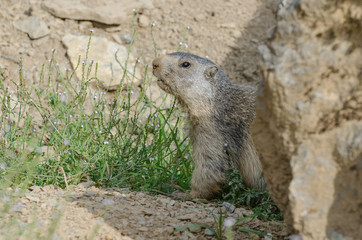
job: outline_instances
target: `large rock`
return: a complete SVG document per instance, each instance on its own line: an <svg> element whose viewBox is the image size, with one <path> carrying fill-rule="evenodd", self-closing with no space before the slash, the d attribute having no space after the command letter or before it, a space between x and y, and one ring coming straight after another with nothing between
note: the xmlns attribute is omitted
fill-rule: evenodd
<svg viewBox="0 0 362 240"><path fill-rule="evenodd" d="M41 19L34 16L31 16L14 22L14 27L18 29L23 32L27 33L30 38L33 39L38 39L43 37L49 34L51 32L50 31L46 23L42 20Z"/></svg>
<svg viewBox="0 0 362 240"><path fill-rule="evenodd" d="M259 47L263 59L262 68L264 79L259 96L258 117L255 123L255 141L258 146L270 192L284 214L291 231L301 235L306 239L318 239L351 237L356 239L362 236L362 185L361 181L362 171L362 33L362 2L358 0L341 1L329 0L293 0L279 10L276 29L268 44Z"/></svg>
<svg viewBox="0 0 362 240"><path fill-rule="evenodd" d="M89 1L85 0L61 0L55 1L51 0L47 0L42 3L42 7L57 17L62 18L68 19L83 20L88 20L102 23L112 25L116 25L121 23L127 16L131 16L133 9L147 8L149 9L154 7L151 2L147 0L134 0L130 1L126 0L111 0L107 1L93 0Z"/></svg>
<svg viewBox="0 0 362 240"><path fill-rule="evenodd" d="M124 70L125 64L127 61L127 74L123 81L123 85L132 80L135 86L139 85L141 81L141 77L138 71L134 72L135 66L134 68L135 59L132 54L128 55L127 49L123 46L115 43L104 38L92 36L91 40L87 65L88 66L90 61L94 61L93 67L93 71L95 71L95 63L98 63L97 76L99 80L103 83L102 86L107 90L114 90L119 86L120 82L124 75ZM72 64L73 68L76 68L79 59L79 55L81 55L80 64L76 72L76 77L80 80L84 75L82 71L82 62L85 59L89 40L89 36L77 36L69 34L63 37L62 42L67 47L67 54ZM115 60L115 53L117 49L117 57L121 65ZM94 72L91 73L90 77L92 77ZM87 68L84 72L88 72Z"/></svg>

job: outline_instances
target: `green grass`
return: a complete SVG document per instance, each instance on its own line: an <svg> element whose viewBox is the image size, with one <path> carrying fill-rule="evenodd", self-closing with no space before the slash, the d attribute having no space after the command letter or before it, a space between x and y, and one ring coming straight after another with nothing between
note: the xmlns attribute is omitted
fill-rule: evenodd
<svg viewBox="0 0 362 240"><path fill-rule="evenodd" d="M156 190L170 192L174 189L172 185L188 188L192 169L189 158L190 148L187 138L182 132L183 121L173 99L167 101L172 103L164 109L156 104L149 87L153 77L146 64L143 70L145 75L141 90L133 85L135 76L130 74L125 70L113 101L108 101L102 89L91 90L90 81L97 81L97 65L87 59L88 51L83 62L79 56L77 67L72 71L61 72L53 53L49 66L44 65L38 87L29 88L24 85L22 64L20 63L18 81L13 81L2 71L0 83L1 109L0 115L1 131L0 148L1 184L7 186L22 186L54 184L64 188L66 184L76 184L82 181L91 180L102 186L128 187L135 190ZM17 98L9 94L5 82L12 81L17 87ZM78 68L82 68L82 78L78 82L74 80L74 73ZM34 122L34 114L41 115L42 123ZM91 33L87 47L91 52ZM128 63L120 63L125 69ZM45 81L47 88L40 87ZM35 112L27 112L31 107ZM172 98L165 94L164 98Z"/></svg>
<svg viewBox="0 0 362 240"><path fill-rule="evenodd" d="M249 206L253 211L256 217L265 220L283 221L283 216L281 212L278 208L276 204L271 198L267 190L263 191L256 190L247 188L243 183L242 177L240 172L235 169L231 169L228 174L228 182L224 189L224 193L222 199L231 203L237 206Z"/></svg>

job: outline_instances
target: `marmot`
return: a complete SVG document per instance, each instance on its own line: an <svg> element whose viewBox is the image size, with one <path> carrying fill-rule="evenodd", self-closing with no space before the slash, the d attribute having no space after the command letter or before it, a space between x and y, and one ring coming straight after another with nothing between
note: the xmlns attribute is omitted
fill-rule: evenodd
<svg viewBox="0 0 362 240"><path fill-rule="evenodd" d="M190 126L190 134L193 151L192 155L195 168L192 175L190 196L194 198L202 198L209 199L220 192L227 179L226 171L234 166L238 168L242 175L243 180L246 186L262 190L266 188L265 180L262 174L262 168L250 134L250 125L255 117L255 100L256 90L251 87L232 84L222 70L210 60L194 55L182 52L176 52L153 59L153 74L158 78L157 83L161 89L175 96L182 108L187 113Z"/></svg>

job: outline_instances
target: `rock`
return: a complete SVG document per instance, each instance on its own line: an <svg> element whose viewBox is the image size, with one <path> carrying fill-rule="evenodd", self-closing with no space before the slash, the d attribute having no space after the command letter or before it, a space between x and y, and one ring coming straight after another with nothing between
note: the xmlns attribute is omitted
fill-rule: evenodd
<svg viewBox="0 0 362 240"><path fill-rule="evenodd" d="M193 225L191 225L187 228L191 231L190 232L196 233L200 233L202 230L202 228L200 226L196 225L197 226Z"/></svg>
<svg viewBox="0 0 362 240"><path fill-rule="evenodd" d="M113 203L115 203L113 199L107 198L106 198L102 200L102 204L105 206L111 206L115 204Z"/></svg>
<svg viewBox="0 0 362 240"><path fill-rule="evenodd" d="M204 230L204 234L207 236L213 236L214 234L214 232L207 228Z"/></svg>
<svg viewBox="0 0 362 240"><path fill-rule="evenodd" d="M228 218L224 219L223 225L225 228L229 228L233 227L234 223L235 225L236 219L232 217L226 217Z"/></svg>
<svg viewBox="0 0 362 240"><path fill-rule="evenodd" d="M139 26L142 27L148 27L150 23L150 21L148 17L144 15L141 15L138 20Z"/></svg>
<svg viewBox="0 0 362 240"><path fill-rule="evenodd" d="M90 61L94 61L98 64L97 77L102 83L102 87L108 90L115 90L119 85L124 73L124 71L120 65L115 61L115 53L117 50L117 58L122 65L126 62L128 53L126 48L124 46L120 45L101 37L92 37L88 57L87 67ZM82 79L82 67L81 65L85 58L89 39L89 36L77 36L68 34L61 39L67 50L67 54L74 68L76 68L78 63L79 53L81 56L81 63L76 72L77 79ZM130 54L127 67L128 73L126 78L124 79L123 84L125 86L127 81L133 81L134 84L139 86L141 77L138 71L133 75L134 68L134 64L131 64L132 59L135 62L135 58ZM95 70L95 66L93 66L92 74Z"/></svg>
<svg viewBox="0 0 362 240"><path fill-rule="evenodd" d="M225 208L227 212L233 213L235 209L235 206L227 202L223 202L222 204Z"/></svg>
<svg viewBox="0 0 362 240"><path fill-rule="evenodd" d="M39 186L32 186L28 188L30 189L29 190L33 192L41 192L41 187Z"/></svg>
<svg viewBox="0 0 362 240"><path fill-rule="evenodd" d="M86 181L88 182L82 182L77 185L77 188L85 189L89 188L93 186L95 186L95 182L91 181Z"/></svg>
<svg viewBox="0 0 362 240"><path fill-rule="evenodd" d="M42 3L42 7L50 13L55 16L61 18L79 20L86 20L98 22L111 25L119 24L125 20L133 14L131 9L140 9L145 8L150 9L154 8L151 2L146 0L139 0L133 1L121 0L99 1L73 0L63 0L57 1L47 0Z"/></svg>
<svg viewBox="0 0 362 240"><path fill-rule="evenodd" d="M179 220L186 221L190 220L194 218L194 214L184 214L186 215L177 216L176 218Z"/></svg>
<svg viewBox="0 0 362 240"><path fill-rule="evenodd" d="M267 44L259 47L263 62L261 66L264 78L258 98L257 118L254 124L254 139L260 153L265 175L270 193L282 211L291 232L297 233L304 239L328 239L333 232L344 237L357 239L362 233L359 220L362 215L362 192L362 180L356 176L362 175L362 120L362 102L357 101L362 91L361 71L362 67L362 31L362 7L357 0L337 2L329 0L319 1L303 0L295 1L284 1L287 5L278 10L278 22L273 36ZM350 9L345 11L340 9Z"/></svg>
<svg viewBox="0 0 362 240"><path fill-rule="evenodd" d="M25 18L21 20L19 20L14 23L14 27L18 29L23 32L27 33L31 40L32 39L38 39L43 37L49 34L50 32L46 23L42 20L34 16L30 16Z"/></svg>

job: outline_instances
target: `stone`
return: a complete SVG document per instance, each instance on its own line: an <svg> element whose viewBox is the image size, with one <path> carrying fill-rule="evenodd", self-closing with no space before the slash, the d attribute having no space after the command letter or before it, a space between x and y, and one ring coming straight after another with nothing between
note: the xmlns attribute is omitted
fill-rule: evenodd
<svg viewBox="0 0 362 240"><path fill-rule="evenodd" d="M87 66L89 67L90 61L94 61L93 68L91 74L94 74L95 64L98 63L97 77L102 82L101 86L107 90L115 90L120 84L120 82L124 74L124 65L127 60L128 53L125 47L116 43L100 37L92 36L88 56ZM76 76L80 81L82 78L82 61L85 61L86 54L89 38L89 36L79 36L68 34L61 39L67 50L67 54L71 62L74 70L78 64L79 54L81 55L81 60L80 65L76 71ZM133 81L134 85L138 86L141 81L141 77L138 71L134 72L134 66L131 62L135 62L135 58L130 54L129 55L126 76L123 81L123 86L125 86L127 82ZM117 50L117 57L122 66L119 65L115 59L115 54Z"/></svg>
<svg viewBox="0 0 362 240"><path fill-rule="evenodd" d="M362 235L362 230L360 221L362 214L362 181L357 176L362 174L362 151L361 132L362 118L361 114L362 102L357 100L362 92L361 70L362 66L362 31L362 6L358 0L336 2L331 0L316 1L308 0L285 0L278 10L277 25L272 36L265 45L258 48L262 57L261 69L264 77L258 95L257 116L252 130L255 144L260 155L270 194L282 211L290 232L300 235L304 239L328 239L336 235L356 239Z"/></svg>
<svg viewBox="0 0 362 240"><path fill-rule="evenodd" d="M41 19L34 16L30 16L25 18L21 20L19 20L14 23L14 27L18 29L23 32L27 33L30 39L35 40L33 39L38 39L44 37L49 34L50 34L50 31L46 23Z"/></svg>
<svg viewBox="0 0 362 240"><path fill-rule="evenodd" d="M133 1L121 0L99 1L95 0L90 1L82 0L63 0L57 1L47 0L42 3L42 7L46 10L53 15L57 17L66 19L83 20L88 20L110 25L118 25L129 17L133 14L132 10L145 8L146 9L152 9L153 5L150 1L144 0L137 0Z"/></svg>
<svg viewBox="0 0 362 240"><path fill-rule="evenodd" d="M233 205L227 202L223 202L222 204L225 208L227 212L233 213L236 207Z"/></svg>
<svg viewBox="0 0 362 240"><path fill-rule="evenodd" d="M331 231L336 232L340 224L344 225L359 221L362 211L359 206L362 204L362 191L353 193L349 191L355 191L352 184L356 184L355 187L362 186L362 180L358 180L358 172L362 174L362 168L358 169L358 164L362 165L362 122L351 121L338 128L319 135L315 135L301 143L298 148L296 153L291 158L291 163L292 173L294 177L291 182L289 188L289 193L290 205L293 216L295 229L300 230L303 225L303 236L307 235L313 236L317 239L322 236ZM350 176L346 177L343 172L348 170L345 168L355 168L352 171L348 169ZM349 218L339 219L340 214L346 214ZM338 205L343 205L343 209L335 210L342 207ZM315 147L318 142L318 148Z"/></svg>
<svg viewBox="0 0 362 240"><path fill-rule="evenodd" d="M150 25L150 21L148 17L144 15L141 15L138 20L139 26L142 27L148 27Z"/></svg>
<svg viewBox="0 0 362 240"><path fill-rule="evenodd" d="M204 234L207 236L213 236L214 234L214 232L207 228L204 230Z"/></svg>

